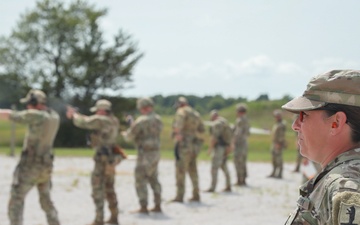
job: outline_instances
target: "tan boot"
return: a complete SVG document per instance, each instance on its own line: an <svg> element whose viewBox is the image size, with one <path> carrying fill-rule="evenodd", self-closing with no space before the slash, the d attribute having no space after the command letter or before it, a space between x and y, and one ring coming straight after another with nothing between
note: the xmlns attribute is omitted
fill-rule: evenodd
<svg viewBox="0 0 360 225"><path fill-rule="evenodd" d="M229 186L227 187L222 191L225 192L231 192L231 187Z"/></svg>
<svg viewBox="0 0 360 225"><path fill-rule="evenodd" d="M158 203L156 206L155 204L155 207L150 210L150 212L159 213L161 213L162 212L161 207Z"/></svg>
<svg viewBox="0 0 360 225"><path fill-rule="evenodd" d="M104 225L104 223L103 222L99 222L95 221L90 224L87 225Z"/></svg>
<svg viewBox="0 0 360 225"><path fill-rule="evenodd" d="M205 192L211 193L216 191L215 190L214 188L210 188L204 191Z"/></svg>
<svg viewBox="0 0 360 225"><path fill-rule="evenodd" d="M111 215L111 216L105 223L107 224L116 225L120 224L118 222L118 220L117 216L113 215Z"/></svg>
<svg viewBox="0 0 360 225"><path fill-rule="evenodd" d="M178 197L177 197L172 200L170 201L172 202L176 202L183 203L183 199L182 199Z"/></svg>
<svg viewBox="0 0 360 225"><path fill-rule="evenodd" d="M141 206L141 208L137 210L132 211L131 213L136 214L134 213L143 214L148 214L149 212L146 206Z"/></svg>
<svg viewBox="0 0 360 225"><path fill-rule="evenodd" d="M200 202L200 196L194 196L188 200L191 202Z"/></svg>

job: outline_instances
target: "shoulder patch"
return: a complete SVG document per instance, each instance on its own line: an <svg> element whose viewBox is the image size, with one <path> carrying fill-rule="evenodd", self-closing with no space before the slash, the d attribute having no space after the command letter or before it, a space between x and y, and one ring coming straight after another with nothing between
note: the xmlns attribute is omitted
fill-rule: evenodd
<svg viewBox="0 0 360 225"><path fill-rule="evenodd" d="M360 225L360 193L351 191L344 191L346 192L341 192L335 195L333 199L333 214L334 224L345 225Z"/></svg>

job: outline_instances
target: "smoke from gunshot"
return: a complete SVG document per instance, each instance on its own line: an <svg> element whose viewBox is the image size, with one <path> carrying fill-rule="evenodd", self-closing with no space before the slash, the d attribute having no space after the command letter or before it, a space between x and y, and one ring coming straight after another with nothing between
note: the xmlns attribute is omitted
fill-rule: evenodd
<svg viewBox="0 0 360 225"><path fill-rule="evenodd" d="M52 108L53 109L58 112L61 118L61 121L63 121L67 120L66 114L68 106L74 108L77 112L78 110L78 108L73 106L69 104L63 100L58 98L52 98L48 100L48 107Z"/></svg>

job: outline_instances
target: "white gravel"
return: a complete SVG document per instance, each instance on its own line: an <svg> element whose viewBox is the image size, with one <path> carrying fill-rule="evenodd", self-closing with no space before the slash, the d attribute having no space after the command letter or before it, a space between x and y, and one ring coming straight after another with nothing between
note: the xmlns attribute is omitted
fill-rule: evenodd
<svg viewBox="0 0 360 225"><path fill-rule="evenodd" d="M265 178L271 171L271 163L248 163L248 187L233 187L233 193L222 193L225 183L223 173L219 170L217 193L201 193L201 203L190 203L186 201L182 204L169 202L175 195L175 166L173 160L162 160L159 166L160 176L163 192L162 196L163 202L163 214L137 215L130 212L139 208L138 201L135 191L133 171L135 166L135 160L125 160L117 167L116 186L117 195L121 212L119 218L121 225L136 225L140 224L159 225L169 224L174 225L198 225L243 224L247 225L272 224L284 224L289 213L294 209L298 194L298 188L302 179L302 175L298 173L293 173L294 164L285 164L283 179ZM57 209L62 225L86 225L94 220L94 206L91 196L90 176L93 166L92 158L57 157L54 164L52 198ZM9 224L7 213L7 207L13 171L18 161L18 157L10 157L2 155L0 159L0 166L1 170L0 179L0 225ZM46 219L38 201L38 193L34 187L27 196L25 202L24 225L47 225ZM201 161L198 164L200 183L200 187L203 191L210 186L210 163ZM191 198L191 184L188 176L186 182L187 187L185 199ZM233 184L235 179L234 163L228 162ZM149 208L153 206L151 189L150 190ZM106 219L110 212L106 208Z"/></svg>

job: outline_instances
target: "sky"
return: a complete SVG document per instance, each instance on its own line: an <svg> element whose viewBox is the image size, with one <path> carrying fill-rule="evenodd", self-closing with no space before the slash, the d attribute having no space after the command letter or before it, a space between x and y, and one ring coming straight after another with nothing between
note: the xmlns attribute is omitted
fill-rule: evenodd
<svg viewBox="0 0 360 225"><path fill-rule="evenodd" d="M204 96L221 95L225 97L256 99L259 95L266 94L272 99L279 99L286 95L294 97L302 94L310 78L318 74L334 69L360 69L360 41L360 0L319 0L315 1L307 0L189 0L88 0L100 8L108 8L108 13L100 22L105 35L109 41L120 28L132 36L133 40L137 42L139 50L144 53L144 57L138 62L134 71L132 88L123 90L121 94L126 97L140 97L160 94L165 96L177 94ZM0 1L0 36L9 35L22 13L35 7L36 0Z"/></svg>

